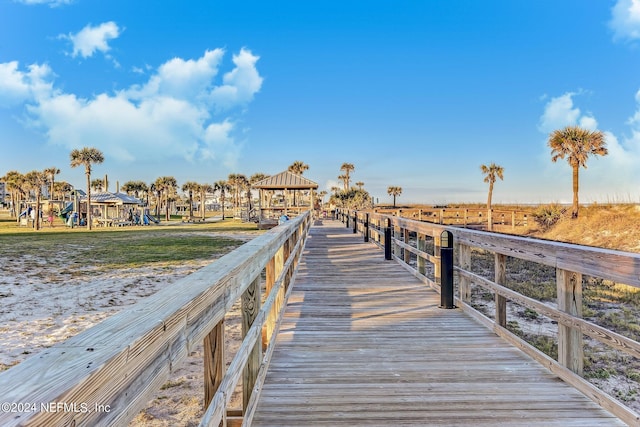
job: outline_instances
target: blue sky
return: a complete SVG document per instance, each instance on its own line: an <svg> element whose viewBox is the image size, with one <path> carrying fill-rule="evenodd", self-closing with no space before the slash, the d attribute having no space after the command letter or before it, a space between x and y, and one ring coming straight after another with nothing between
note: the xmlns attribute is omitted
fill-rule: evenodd
<svg viewBox="0 0 640 427"><path fill-rule="evenodd" d="M605 132L610 155L591 160L581 172L581 201L640 201L640 0L515 0L333 1L198 1L0 0L0 176L12 169L23 172L55 166L62 170L58 178L84 188L84 171L68 166L72 148L97 147L105 153L105 162L94 167L93 177L109 176L110 183L140 180L150 183L164 174L176 177L180 186L187 181L212 183L234 173L278 173L298 159L311 166L305 175L327 189L336 185L342 162L354 163L353 180L365 182L365 188L382 203L392 201L385 191L390 184L404 188L398 203L484 202L487 190L479 165L494 162L504 166L504 180L495 184L494 203L542 203L571 201L571 173L567 162L553 163L546 142L551 130L575 124Z"/></svg>

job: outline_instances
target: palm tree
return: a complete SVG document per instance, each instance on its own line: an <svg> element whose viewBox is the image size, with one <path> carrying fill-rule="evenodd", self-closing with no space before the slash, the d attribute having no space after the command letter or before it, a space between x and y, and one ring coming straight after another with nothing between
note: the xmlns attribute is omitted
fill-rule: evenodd
<svg viewBox="0 0 640 427"><path fill-rule="evenodd" d="M301 161L293 161L295 162L288 167L288 171L293 173L297 175L303 175L304 171L309 169L308 165Z"/></svg>
<svg viewBox="0 0 640 427"><path fill-rule="evenodd" d="M168 222L170 220L170 216L169 207L170 196L174 194L176 190L177 186L177 182L175 178L170 176L164 176L156 179L154 184L159 196L164 194L165 204L165 218Z"/></svg>
<svg viewBox="0 0 640 427"><path fill-rule="evenodd" d="M145 194L149 191L149 187L147 185L144 181L127 181L119 188L128 195L132 195L137 198L140 198L141 194Z"/></svg>
<svg viewBox="0 0 640 427"><path fill-rule="evenodd" d="M199 187L199 195L201 214L203 220L205 219L206 215L206 194L209 193L213 193L214 191L213 186L209 184L201 184Z"/></svg>
<svg viewBox="0 0 640 427"><path fill-rule="evenodd" d="M92 164L99 164L104 162L104 156L102 152L96 148L90 147L85 147L81 149L75 149L70 153L71 167L74 168L80 166L84 166L85 168L87 191L87 226L88 230L91 230L91 174Z"/></svg>
<svg viewBox="0 0 640 427"><path fill-rule="evenodd" d="M104 182L103 179L98 178L91 181L91 187L94 191L99 192L101 192L105 190Z"/></svg>
<svg viewBox="0 0 640 427"><path fill-rule="evenodd" d="M47 175L45 172L37 171L35 170L30 172L25 175L25 179L28 186L35 194L36 200L34 209L35 211L35 215L34 228L39 231L40 228L40 219L41 215L40 210L40 204L42 193L42 188L48 184Z"/></svg>
<svg viewBox="0 0 640 427"><path fill-rule="evenodd" d="M54 189L55 175L56 175L60 174L61 170L55 167L51 167L46 169L42 172L44 172L50 186L49 189L49 199L53 201Z"/></svg>
<svg viewBox="0 0 640 427"><path fill-rule="evenodd" d="M344 175L345 179L343 182L345 183L345 191L346 191L351 187L349 186L350 180L350 175L352 171L354 171L355 167L353 164L344 162L341 166L339 170L344 171Z"/></svg>
<svg viewBox="0 0 640 427"><path fill-rule="evenodd" d="M224 180L220 180L214 183L214 192L216 191L220 191L220 196L222 211L222 219L223 221L225 217L224 210L225 206L226 192L231 190L230 189L230 185Z"/></svg>
<svg viewBox="0 0 640 427"><path fill-rule="evenodd" d="M74 188L68 182L62 181L58 181L56 182L55 182L53 187L54 189L54 193L57 193L58 195L62 195L62 199L64 200L67 193L71 192Z"/></svg>
<svg viewBox="0 0 640 427"><path fill-rule="evenodd" d="M388 194L393 196L393 206L395 209L396 205L396 197L402 194L402 188L398 186L389 186L387 190Z"/></svg>
<svg viewBox="0 0 640 427"><path fill-rule="evenodd" d="M362 190L364 185L364 182L360 181L356 182L355 185L359 188L357 189Z"/></svg>
<svg viewBox="0 0 640 427"><path fill-rule="evenodd" d="M199 184L195 182L189 181L184 184L183 183L182 190L184 192L188 192L189 202L189 214L190 220L193 216L193 193L195 192L199 192L200 190L200 184Z"/></svg>
<svg viewBox="0 0 640 427"><path fill-rule="evenodd" d="M504 168L492 162L489 166L485 165L484 164L480 166L482 173L485 175L484 182L489 183L489 189L487 203L487 210L491 210L493 188L494 184L497 179L503 180Z"/></svg>
<svg viewBox="0 0 640 427"><path fill-rule="evenodd" d="M343 182L343 189L345 192L349 190L348 189L349 178L347 175L343 174L344 175L340 175L337 177L339 181Z"/></svg>
<svg viewBox="0 0 640 427"><path fill-rule="evenodd" d="M15 171L8 171L0 180L6 182L6 189L9 191L11 199L11 205L10 216L18 218L18 212L20 208L20 196L23 192L22 188L24 183L24 175L19 172Z"/></svg>
<svg viewBox="0 0 640 427"><path fill-rule="evenodd" d="M577 218L579 205L578 197L579 185L579 171L580 165L586 169L586 164L587 160L590 155L596 156L597 155L604 156L608 154L605 138L603 132L597 130L591 131L575 126L568 126L563 129L553 131L549 137L548 145L551 149L552 162L566 158L573 171L573 193L572 218Z"/></svg>

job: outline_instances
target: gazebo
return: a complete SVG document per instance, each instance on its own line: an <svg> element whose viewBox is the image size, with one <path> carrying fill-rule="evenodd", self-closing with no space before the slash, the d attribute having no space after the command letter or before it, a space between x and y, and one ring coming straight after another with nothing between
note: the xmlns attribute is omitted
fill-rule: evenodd
<svg viewBox="0 0 640 427"><path fill-rule="evenodd" d="M264 179L253 184L252 188L259 190L258 222L260 228L268 228L276 225L279 217L284 214L291 216L295 216L305 211L314 209L315 201L314 190L318 188L318 184L300 175L288 171L284 171Z"/></svg>
<svg viewBox="0 0 640 427"><path fill-rule="evenodd" d="M137 214L138 218L140 218L139 206L144 206L144 202L132 196L122 193L100 192L91 195L91 200L92 216L95 223L102 226L131 224L136 222L133 217ZM86 204L86 196L80 197L80 202Z"/></svg>

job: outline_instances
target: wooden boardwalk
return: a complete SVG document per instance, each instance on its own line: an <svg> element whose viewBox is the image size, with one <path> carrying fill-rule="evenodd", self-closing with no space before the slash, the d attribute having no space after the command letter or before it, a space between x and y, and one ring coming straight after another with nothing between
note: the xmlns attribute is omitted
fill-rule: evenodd
<svg viewBox="0 0 640 427"><path fill-rule="evenodd" d="M482 426L612 426L624 424L531 359L459 310L445 310L438 308L440 297L396 263L384 260L384 253L371 243L365 243L339 222L325 221L323 225L313 227L301 263L261 394L252 426L392 426L408 425L429 426L465 425Z"/></svg>

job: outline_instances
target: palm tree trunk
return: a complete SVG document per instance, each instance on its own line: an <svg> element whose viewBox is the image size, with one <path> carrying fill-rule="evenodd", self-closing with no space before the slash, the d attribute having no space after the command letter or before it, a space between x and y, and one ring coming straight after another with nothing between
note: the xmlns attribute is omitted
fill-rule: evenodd
<svg viewBox="0 0 640 427"><path fill-rule="evenodd" d="M573 195L572 214L572 218L577 218L578 216L579 202L578 198L579 184L579 165L575 165L577 166L573 166Z"/></svg>
<svg viewBox="0 0 640 427"><path fill-rule="evenodd" d="M492 200L493 182L490 182L489 187L488 197L487 202L487 210L491 210Z"/></svg>
<svg viewBox="0 0 640 427"><path fill-rule="evenodd" d="M393 206L395 209L396 205L396 196L394 193L393 198Z"/></svg>

